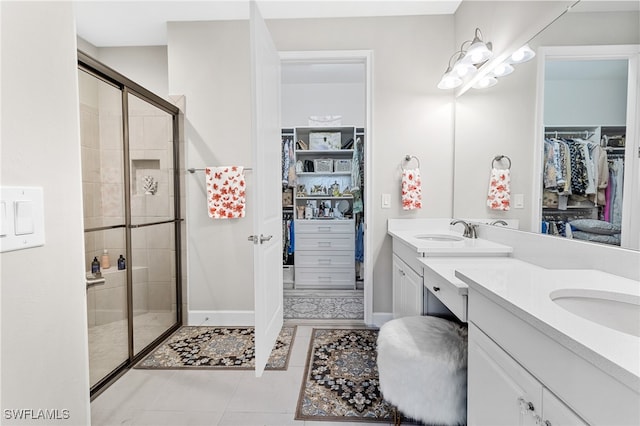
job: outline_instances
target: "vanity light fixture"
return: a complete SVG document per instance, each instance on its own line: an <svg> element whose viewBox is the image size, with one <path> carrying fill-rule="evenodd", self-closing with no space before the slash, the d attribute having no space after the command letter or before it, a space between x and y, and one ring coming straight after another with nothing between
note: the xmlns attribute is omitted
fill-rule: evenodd
<svg viewBox="0 0 640 426"><path fill-rule="evenodd" d="M482 34L479 28L476 28L473 40L467 40L463 42L459 50L450 57L447 69L439 82L437 87L441 89L450 89L455 88L463 84L464 79L475 73L479 67L492 57L492 43L485 43L482 39ZM465 51L465 45L469 46Z"/></svg>

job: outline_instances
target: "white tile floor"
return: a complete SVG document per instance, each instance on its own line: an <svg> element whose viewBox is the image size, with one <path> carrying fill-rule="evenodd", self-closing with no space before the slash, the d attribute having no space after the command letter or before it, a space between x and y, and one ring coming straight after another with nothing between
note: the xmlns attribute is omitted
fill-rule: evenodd
<svg viewBox="0 0 640 426"><path fill-rule="evenodd" d="M296 406L301 386L312 328L325 327L346 327L359 324L353 322L315 323L308 321L304 323L287 321L298 326L287 371L266 371L261 378L256 378L253 371L207 370L190 371L182 370L130 370L91 403L92 426L130 425L177 426L212 425L265 425L282 426L293 425L340 426L361 426L363 422L315 422L294 420Z"/></svg>

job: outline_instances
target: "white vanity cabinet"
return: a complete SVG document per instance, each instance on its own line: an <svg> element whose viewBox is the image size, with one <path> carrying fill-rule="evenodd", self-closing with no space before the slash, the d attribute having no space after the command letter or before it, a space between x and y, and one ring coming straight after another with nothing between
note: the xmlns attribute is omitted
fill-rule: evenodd
<svg viewBox="0 0 640 426"><path fill-rule="evenodd" d="M587 424L524 368L473 324L469 324L468 375L468 424L475 425L507 426L534 425L557 426L563 425L579 426Z"/></svg>
<svg viewBox="0 0 640 426"><path fill-rule="evenodd" d="M392 285L393 309L393 317L398 318L406 316L422 315L422 298L423 280L421 276L412 269L396 255L394 253L392 263L393 272Z"/></svg>

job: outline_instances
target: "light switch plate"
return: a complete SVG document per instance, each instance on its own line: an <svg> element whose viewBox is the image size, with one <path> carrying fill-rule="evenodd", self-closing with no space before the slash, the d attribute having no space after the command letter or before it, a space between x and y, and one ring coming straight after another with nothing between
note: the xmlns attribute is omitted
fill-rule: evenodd
<svg viewBox="0 0 640 426"><path fill-rule="evenodd" d="M0 252L4 252L25 249L44 245L45 240L44 225L44 220L43 191L41 187L0 187L0 198L4 204L4 209L5 215L2 219L2 231L7 234L0 236Z"/></svg>
<svg viewBox="0 0 640 426"><path fill-rule="evenodd" d="M513 207L516 209L523 209L524 207L524 194L514 194L514 200Z"/></svg>
<svg viewBox="0 0 640 426"><path fill-rule="evenodd" d="M391 204L391 198L390 194L382 194L381 201L381 208L385 209L389 209Z"/></svg>
<svg viewBox="0 0 640 426"><path fill-rule="evenodd" d="M0 200L0 237L5 237L8 233L9 224L7 210L7 204L4 200Z"/></svg>

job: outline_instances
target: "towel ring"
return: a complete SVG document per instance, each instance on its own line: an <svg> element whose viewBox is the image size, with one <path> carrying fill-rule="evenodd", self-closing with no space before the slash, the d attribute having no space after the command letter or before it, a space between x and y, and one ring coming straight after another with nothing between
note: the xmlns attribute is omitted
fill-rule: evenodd
<svg viewBox="0 0 640 426"><path fill-rule="evenodd" d="M404 159L405 162L409 162L413 159L415 159L418 165L418 168L420 168L420 163L419 159L415 156L406 155ZM401 163L401 167L404 172L405 168L404 168Z"/></svg>
<svg viewBox="0 0 640 426"><path fill-rule="evenodd" d="M508 162L507 170L511 168L511 162L510 158L504 155L496 155L492 161L491 166L493 168L494 168L494 164L497 160L498 162L504 159L506 159Z"/></svg>

